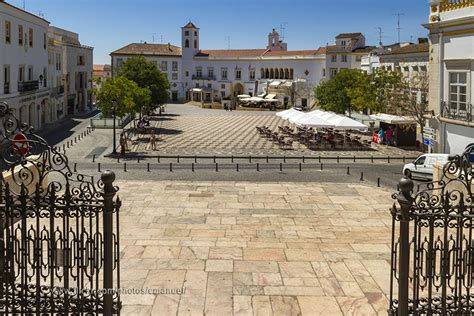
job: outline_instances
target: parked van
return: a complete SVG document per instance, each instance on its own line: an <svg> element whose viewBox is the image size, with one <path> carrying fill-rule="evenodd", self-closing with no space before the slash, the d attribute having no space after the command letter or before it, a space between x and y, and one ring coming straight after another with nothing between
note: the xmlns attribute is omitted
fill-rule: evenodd
<svg viewBox="0 0 474 316"><path fill-rule="evenodd" d="M403 169L403 174L407 177L411 179L417 179L432 180L433 176L433 167L435 163L439 161L443 162L447 162L449 155L447 154L424 154L419 157L412 163L406 164Z"/></svg>

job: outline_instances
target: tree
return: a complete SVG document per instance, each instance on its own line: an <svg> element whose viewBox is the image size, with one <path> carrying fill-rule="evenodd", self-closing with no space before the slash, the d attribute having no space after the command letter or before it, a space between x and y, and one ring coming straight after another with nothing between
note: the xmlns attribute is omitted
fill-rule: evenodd
<svg viewBox="0 0 474 316"><path fill-rule="evenodd" d="M143 112L149 112L166 103L169 99L169 92L170 85L166 74L162 73L157 67L156 63L146 61L144 57L141 56L137 57L133 57L126 60L118 70L118 75L133 81L141 88L147 88L151 94L151 101L148 108L143 108Z"/></svg>
<svg viewBox="0 0 474 316"><path fill-rule="evenodd" d="M108 78L102 82L101 90L93 90L97 97L97 106L105 116L110 116L112 113L115 105L116 110L116 115L121 117L127 114L137 113L141 112L143 107L148 107L151 101L151 92L146 88L141 88L133 81L129 80L122 76L114 78Z"/></svg>
<svg viewBox="0 0 474 316"><path fill-rule="evenodd" d="M318 101L320 107L325 110L343 114L347 111L350 114L353 109L360 110L364 109L364 102L361 100L356 100L355 89L362 89L361 83L366 79L367 74L361 71L354 69L344 69L326 81L323 81L315 90L315 96ZM358 94L363 95L363 92Z"/></svg>

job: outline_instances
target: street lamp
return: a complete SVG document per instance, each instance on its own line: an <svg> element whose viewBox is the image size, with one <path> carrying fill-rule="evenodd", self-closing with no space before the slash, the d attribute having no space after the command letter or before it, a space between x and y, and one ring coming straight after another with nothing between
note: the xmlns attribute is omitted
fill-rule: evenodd
<svg viewBox="0 0 474 316"><path fill-rule="evenodd" d="M113 107L113 149L112 154L117 155L116 146L116 101L112 101Z"/></svg>

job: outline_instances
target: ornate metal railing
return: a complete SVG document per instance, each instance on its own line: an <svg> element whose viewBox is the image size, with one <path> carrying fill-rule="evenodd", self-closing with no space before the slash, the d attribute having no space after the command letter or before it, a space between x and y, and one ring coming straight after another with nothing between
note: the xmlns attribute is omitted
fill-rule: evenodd
<svg viewBox="0 0 474 316"><path fill-rule="evenodd" d="M440 12L444 12L456 10L472 6L474 6L474 0L444 0L440 5Z"/></svg>
<svg viewBox="0 0 474 316"><path fill-rule="evenodd" d="M109 171L103 173L100 181L95 182L93 178L73 172L68 165L68 158L51 147L26 124L20 124L7 104L0 102L0 164L2 172L0 178L0 315L79 315L118 314L120 309L119 248L119 216L120 200L114 197L118 189L112 185L116 175Z"/></svg>
<svg viewBox="0 0 474 316"><path fill-rule="evenodd" d="M398 201L400 207L392 206L392 253L390 303L389 315L474 315L474 293L472 289L474 278L474 234L473 223L474 215L473 176L473 165L469 161L472 149L461 156L451 157L449 162L444 166L442 176L438 181L427 184L426 188L413 195L414 183L406 177L399 182L400 192L392 197Z"/></svg>
<svg viewBox="0 0 474 316"><path fill-rule="evenodd" d="M444 101L441 104L441 116L445 118L470 122L474 121L474 116L473 114L474 110L474 106L471 104L465 104L465 108L460 108L456 105L452 105L448 102Z"/></svg>
<svg viewBox="0 0 474 316"><path fill-rule="evenodd" d="M25 92L37 90L39 89L39 81L37 80L33 81L18 82L18 91L21 92Z"/></svg>

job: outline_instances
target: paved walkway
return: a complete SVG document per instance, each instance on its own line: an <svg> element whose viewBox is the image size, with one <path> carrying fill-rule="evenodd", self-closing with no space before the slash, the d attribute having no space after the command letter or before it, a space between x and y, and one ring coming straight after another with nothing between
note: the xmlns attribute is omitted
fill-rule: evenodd
<svg viewBox="0 0 474 316"><path fill-rule="evenodd" d="M309 155L334 154L336 151L314 151L309 149L297 142L293 142L293 150L282 150L278 145L267 139L260 136L256 129L257 126L266 126L277 132L279 126L284 126L290 124L276 116L275 112L265 111L232 111L203 109L190 105L167 105L165 116L161 117L155 117L152 123L157 129L158 133L157 151L152 152L148 135L142 135L131 147L132 151L141 154L178 154L185 155L204 154L227 155L231 154L274 155L299 155L304 154ZM339 155L365 155L418 156L419 152L407 151L397 148L373 144L365 150L357 152L351 151L339 151Z"/></svg>
<svg viewBox="0 0 474 316"><path fill-rule="evenodd" d="M123 315L378 315L386 315L389 287L391 219L389 209L392 203L390 192L364 185L348 184L216 182L140 181L118 182L123 203L121 214L121 270L122 288L185 288L183 295L123 295Z"/></svg>

